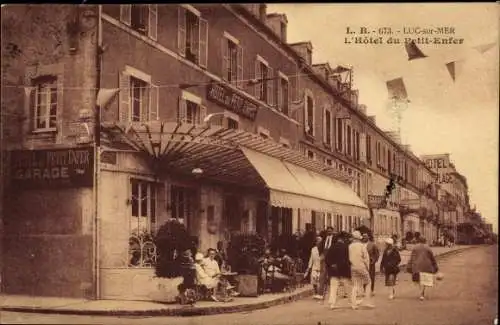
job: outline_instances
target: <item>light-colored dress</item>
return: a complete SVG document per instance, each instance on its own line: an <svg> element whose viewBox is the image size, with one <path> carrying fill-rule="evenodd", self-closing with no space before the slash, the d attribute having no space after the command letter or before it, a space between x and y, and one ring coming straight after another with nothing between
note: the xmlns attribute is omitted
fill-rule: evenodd
<svg viewBox="0 0 500 325"><path fill-rule="evenodd" d="M321 264L321 260L319 251L317 247L316 246L311 249L311 252L307 270L311 272L311 284L316 285L318 285L320 280Z"/></svg>
<svg viewBox="0 0 500 325"><path fill-rule="evenodd" d="M217 287L218 283L218 279L212 277L208 275L202 266L198 263L195 264L196 270L196 278L198 283L205 286L209 289L213 289Z"/></svg>

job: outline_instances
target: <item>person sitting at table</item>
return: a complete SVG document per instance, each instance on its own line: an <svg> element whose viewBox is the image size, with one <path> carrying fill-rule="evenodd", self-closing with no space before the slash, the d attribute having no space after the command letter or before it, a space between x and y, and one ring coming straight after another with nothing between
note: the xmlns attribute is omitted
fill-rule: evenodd
<svg viewBox="0 0 500 325"><path fill-rule="evenodd" d="M212 277L216 277L220 276L221 272L219 264L215 258L216 256L216 250L212 248L209 248L207 252L207 257L204 259L203 268L207 274L208 275Z"/></svg>
<svg viewBox="0 0 500 325"><path fill-rule="evenodd" d="M212 276L208 275L204 268L204 259L203 254L199 253L195 254L196 279L198 284L206 289L206 295L210 297L214 301L219 301L215 296L215 291L218 286L220 282L219 280L219 276Z"/></svg>

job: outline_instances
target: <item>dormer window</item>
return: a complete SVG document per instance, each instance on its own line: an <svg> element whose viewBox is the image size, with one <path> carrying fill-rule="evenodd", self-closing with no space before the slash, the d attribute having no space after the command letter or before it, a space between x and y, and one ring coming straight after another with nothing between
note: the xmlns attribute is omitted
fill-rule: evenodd
<svg viewBox="0 0 500 325"><path fill-rule="evenodd" d="M312 64L312 51L311 49L307 49L307 57L306 55L307 64L310 65Z"/></svg>
<svg viewBox="0 0 500 325"><path fill-rule="evenodd" d="M286 23L283 21L281 21L280 26L280 33L281 39L285 44L287 40L286 41L287 28Z"/></svg>

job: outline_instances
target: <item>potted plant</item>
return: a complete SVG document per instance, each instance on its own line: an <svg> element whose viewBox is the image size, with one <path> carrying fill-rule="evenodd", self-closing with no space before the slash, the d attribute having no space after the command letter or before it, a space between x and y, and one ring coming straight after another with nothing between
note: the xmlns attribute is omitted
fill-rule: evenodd
<svg viewBox="0 0 500 325"><path fill-rule="evenodd" d="M157 291L153 293L153 299L158 301L169 302L176 301L178 294L178 287L183 281L182 272L178 258L185 251L192 248L193 244L192 239L185 226L174 219L168 221L160 227L154 239L154 241L157 251L157 259L155 268Z"/></svg>
<svg viewBox="0 0 500 325"><path fill-rule="evenodd" d="M228 247L228 260L231 267L231 271L238 273L237 278L239 285L238 290L241 296L258 296L258 277L260 269L259 258L264 254L265 246L265 240L259 235L255 233L234 233L231 237Z"/></svg>

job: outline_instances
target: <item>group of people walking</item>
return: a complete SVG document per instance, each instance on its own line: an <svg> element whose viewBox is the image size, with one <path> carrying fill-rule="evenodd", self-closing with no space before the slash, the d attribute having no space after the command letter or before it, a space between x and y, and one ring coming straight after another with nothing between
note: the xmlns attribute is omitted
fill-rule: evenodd
<svg viewBox="0 0 500 325"><path fill-rule="evenodd" d="M306 271L306 276L310 276L315 292L314 299L324 299L329 286L328 303L332 309L338 308L337 301L339 294L339 288L347 288L351 286L350 300L351 308L356 309L360 306L375 308L372 299L375 283L376 264L380 257L380 252L370 233L363 234L359 231L355 231L350 234L346 232L335 233L333 227L328 227L324 237L320 236L316 237L316 245L311 249L311 253ZM438 267L432 251L425 243L425 239L421 238L420 243L416 245L412 251L410 259L407 265L407 271L412 274L412 280L420 286L420 299L425 300L425 287L430 284L422 282L421 275L438 273ZM379 271L385 275L385 285L388 289L389 299L394 299L396 295L395 288L397 281L397 276L400 272L401 256L393 238L386 238ZM345 292L339 296L347 296ZM363 297L360 301L357 297Z"/></svg>

